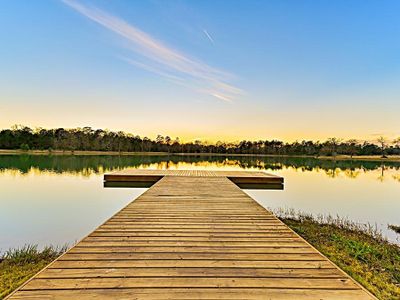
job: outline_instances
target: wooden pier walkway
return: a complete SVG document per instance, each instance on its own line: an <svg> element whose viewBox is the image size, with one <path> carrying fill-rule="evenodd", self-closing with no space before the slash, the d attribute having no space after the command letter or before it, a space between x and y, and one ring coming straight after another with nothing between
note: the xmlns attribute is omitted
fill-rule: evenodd
<svg viewBox="0 0 400 300"><path fill-rule="evenodd" d="M105 176L106 180L129 181L152 180L157 181L152 187L116 214L66 253L35 276L12 295L9 299L160 299L320 299L355 300L376 299L279 220L234 184L235 179L264 183L269 180L282 183L282 178L264 173L230 173L214 172L130 171Z"/></svg>

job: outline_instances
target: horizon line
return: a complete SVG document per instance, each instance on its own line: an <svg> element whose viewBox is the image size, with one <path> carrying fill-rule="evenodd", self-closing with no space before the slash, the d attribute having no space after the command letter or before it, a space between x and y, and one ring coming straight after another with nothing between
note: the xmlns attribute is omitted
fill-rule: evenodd
<svg viewBox="0 0 400 300"><path fill-rule="evenodd" d="M400 139L400 135L390 135L393 137L388 137L388 135L382 134L370 134L377 137L373 139L361 138L355 138L351 137L345 138L338 136L329 136L323 139L319 139L305 138L295 139L291 141L278 138L245 138L233 140L219 139L212 140L203 137L188 139L181 138L179 135L156 134L156 137L152 138L146 135L135 134L130 131L105 128L95 128L91 126L59 127L53 127L31 126L20 124L15 124L7 128L0 128L0 131L9 130L20 130L24 128L29 128L35 133L40 130L55 130L59 129L70 130L89 128L94 131L101 130L101 131L119 133L117 132L122 132L125 134L132 135L141 139L147 138L154 141L159 136L164 138L169 137L171 140L178 139L180 143L193 143L198 141L205 145L208 144L212 144L216 145L218 143L233 144L245 141L251 142L268 141L273 141L282 142L288 144L300 143L304 142L323 143L327 142L331 139L335 139L339 143L345 143L353 140L359 144L365 142L374 144L377 143L379 138L384 138L386 143L395 143L395 141Z"/></svg>

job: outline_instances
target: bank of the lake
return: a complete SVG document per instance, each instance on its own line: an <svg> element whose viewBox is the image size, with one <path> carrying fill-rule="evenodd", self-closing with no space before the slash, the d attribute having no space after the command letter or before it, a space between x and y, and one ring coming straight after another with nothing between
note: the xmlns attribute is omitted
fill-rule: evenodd
<svg viewBox="0 0 400 300"><path fill-rule="evenodd" d="M346 272L380 299L391 300L399 299L400 295L400 247L389 242L371 227L358 225L351 222L333 218L324 220L301 214L291 214L286 211L278 214L285 223ZM40 251L34 246L25 246L23 249L11 250L2 255L0 266L0 299L5 297L31 277L64 252L66 248L47 247Z"/></svg>
<svg viewBox="0 0 400 300"><path fill-rule="evenodd" d="M400 299L400 246L389 242L374 226L363 224L357 224L346 219L327 217L313 217L312 215L302 214L286 210L277 212L281 219L286 224L343 270L367 289L379 299L392 300Z"/></svg>
<svg viewBox="0 0 400 300"><path fill-rule="evenodd" d="M114 151L85 151L77 150L73 151L67 150L22 150L18 149L14 150L4 149L0 149L0 155L73 155L80 155L97 156L101 155L105 156L155 156L153 155L162 156L172 155L179 156L225 156L230 157L234 156L241 157L259 157L304 158L311 158L321 160L351 161L353 160L358 161L368 161L391 162L400 162L400 155L391 155L384 157L377 155L356 155L352 156L348 155L324 156L306 155L282 155L260 154L247 154L239 153L235 154L231 153L183 153L161 152L128 152L120 151L122 152Z"/></svg>
<svg viewBox="0 0 400 300"><path fill-rule="evenodd" d="M19 249L11 249L2 254L0 258L0 299L4 298L51 262L66 251L66 247L62 247L60 248L51 246L45 247L39 251L36 245L27 245Z"/></svg>

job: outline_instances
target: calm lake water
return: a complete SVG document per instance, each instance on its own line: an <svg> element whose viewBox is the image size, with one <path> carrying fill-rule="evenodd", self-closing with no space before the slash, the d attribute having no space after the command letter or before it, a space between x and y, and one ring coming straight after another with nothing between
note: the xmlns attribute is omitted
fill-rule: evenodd
<svg viewBox="0 0 400 300"><path fill-rule="evenodd" d="M85 236L144 191L146 189L122 188L103 188L103 173L128 168L173 169L196 169L263 170L285 177L285 190L247 190L245 191L267 208L292 208L310 213L338 215L357 222L376 224L391 241L399 242L399 236L387 228L387 224L400 224L400 163L385 163L365 161L321 161L309 158L234 157L210 156L51 156L1 155L0 163L0 252L13 247L19 247L29 243L41 246L71 244Z"/></svg>

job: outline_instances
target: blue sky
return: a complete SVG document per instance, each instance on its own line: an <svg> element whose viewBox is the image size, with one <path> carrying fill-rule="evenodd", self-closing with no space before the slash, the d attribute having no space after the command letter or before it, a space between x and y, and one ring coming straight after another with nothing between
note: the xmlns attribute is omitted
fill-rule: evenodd
<svg viewBox="0 0 400 300"><path fill-rule="evenodd" d="M270 138L278 138L290 141L297 139L324 139L331 136L346 138L372 139L377 135L384 135L390 138L400 135L400 50L400 1L121 1L47 0L40 1L4 0L0 12L0 127L8 127L15 123L46 127L65 127L88 126L128 131L153 137L158 133L181 137L185 139L228 140Z"/></svg>

